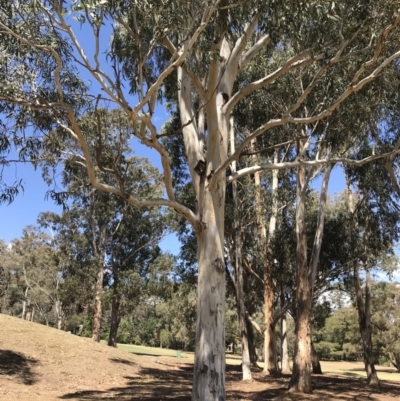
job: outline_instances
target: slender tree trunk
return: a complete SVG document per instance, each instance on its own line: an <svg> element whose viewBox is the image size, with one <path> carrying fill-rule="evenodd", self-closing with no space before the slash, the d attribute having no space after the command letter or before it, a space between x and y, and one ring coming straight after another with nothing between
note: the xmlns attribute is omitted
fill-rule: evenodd
<svg viewBox="0 0 400 401"><path fill-rule="evenodd" d="M359 323L359 330L361 335L363 347L363 356L365 368L367 376L367 382L369 386L376 387L380 385L374 363L373 356L372 331L371 322L371 303L370 280L370 273L368 268L366 268L365 293L365 302L363 295L359 275L359 259L355 258L353 264L353 278ZM357 246L357 241L355 237L357 230L357 222L355 219L355 211L356 209L354 195L348 182L348 206L351 217L351 222L350 224L353 232L351 240L352 249L355 250Z"/></svg>
<svg viewBox="0 0 400 401"><path fill-rule="evenodd" d="M281 321L281 372L284 374L289 374L290 372L289 357L288 351L287 330L287 319L286 312L282 314ZM281 307L283 308L285 304L285 300L283 294L281 297Z"/></svg>
<svg viewBox="0 0 400 401"><path fill-rule="evenodd" d="M365 292L365 304L363 298L359 275L358 261L354 261L354 282L356 295L356 299L359 322L359 328L362 340L363 348L363 356L365 368L367 376L367 382L370 387L378 387L380 384L375 367L373 356L372 329L371 324L371 314L370 305L371 301L370 286L370 274L369 269L366 269Z"/></svg>
<svg viewBox="0 0 400 401"><path fill-rule="evenodd" d="M97 272L97 276L95 290L95 299L93 320L92 331L92 340L100 343L100 330L101 326L102 306L102 298L101 300L103 287L104 270L103 261L101 257L99 257L98 260Z"/></svg>
<svg viewBox="0 0 400 401"><path fill-rule="evenodd" d="M24 299L22 303L22 313L21 317L23 320L27 320L27 316L26 318L29 301L28 300L28 295L29 287L26 287L26 289L24 295Z"/></svg>
<svg viewBox="0 0 400 401"><path fill-rule="evenodd" d="M269 287L269 280L265 283L264 290L264 307L265 321L264 344L264 367L263 372L267 375L276 375L279 371L277 365L276 348L275 327L274 314L273 310L274 292L273 288Z"/></svg>
<svg viewBox="0 0 400 401"><path fill-rule="evenodd" d="M305 225L305 209L306 185L305 166L299 166L297 176L297 193L296 216L296 235L297 239L296 258L297 262L296 279L296 300L297 304L296 329L296 334L293 369L292 376L289 385L289 390L295 392L308 393L312 393L311 370L310 372L311 360L311 330L310 330L312 306L311 291L308 275L307 252L307 241Z"/></svg>
<svg viewBox="0 0 400 401"><path fill-rule="evenodd" d="M62 330L63 324L63 316L62 303L60 300L56 300L55 304L57 323L57 328L58 330Z"/></svg>
<svg viewBox="0 0 400 401"><path fill-rule="evenodd" d="M263 371L264 375L275 374L279 372L277 364L276 351L276 342L274 328L274 289L272 277L272 267L273 259L271 249L271 241L276 231L277 203L278 171L273 169L272 190L273 199L272 212L269 228L269 237L267 238L265 222L263 214L263 209L261 205L261 184L260 173L255 173L256 198L257 208L257 214L261 245L264 268L263 274L264 286L264 324L265 328L264 335L264 366ZM277 163L277 153L275 153L274 162Z"/></svg>
<svg viewBox="0 0 400 401"><path fill-rule="evenodd" d="M248 333L248 328L246 322L246 313L244 301L243 278L243 269L241 247L241 237L238 210L239 209L237 187L237 180L232 183L233 198L235 206L234 226L235 234L235 260L236 282L236 293L238 314L239 326L242 349L242 381L248 381L252 380ZM234 126L233 117L230 121L230 137L231 153L235 153ZM232 173L236 172L236 160L231 165Z"/></svg>
<svg viewBox="0 0 400 401"><path fill-rule="evenodd" d="M322 245L323 235L324 229L325 213L327 201L328 194L327 194L331 171L334 165L330 164L325 168L324 177L321 186L319 205L318 215L317 222L317 227L315 235L310 261L310 274L311 296L313 296L314 291L314 287L317 275L318 266L320 253Z"/></svg>
<svg viewBox="0 0 400 401"><path fill-rule="evenodd" d="M246 313L245 318L247 328L248 338L249 349L250 359L250 363L252 367L259 368L258 363L257 365L258 360L258 356L257 351L255 344L254 337L254 333L253 324L248 313Z"/></svg>
<svg viewBox="0 0 400 401"><path fill-rule="evenodd" d="M325 167L324 175L321 187L318 213L317 226L310 261L309 276L311 291L311 299L313 299L314 291L314 287L317 275L320 252L321 251L324 229L325 213L328 195L327 194L330 176L333 166L331 163ZM314 374L322 374L322 370L318 356L315 351L313 344L311 339L311 359L312 369Z"/></svg>
<svg viewBox="0 0 400 401"><path fill-rule="evenodd" d="M25 299L22 303L22 310L21 317L24 321L26 318L26 302Z"/></svg>
<svg viewBox="0 0 400 401"><path fill-rule="evenodd" d="M314 374L323 374L319 358L316 352L312 340L311 342L311 356L312 370Z"/></svg>
<svg viewBox="0 0 400 401"><path fill-rule="evenodd" d="M120 322L119 307L120 309L120 295L118 292L118 280L114 276L113 291L112 301L111 316L111 323L109 337L108 341L108 345L113 347L117 347L117 335ZM162 349L162 342L161 347Z"/></svg>

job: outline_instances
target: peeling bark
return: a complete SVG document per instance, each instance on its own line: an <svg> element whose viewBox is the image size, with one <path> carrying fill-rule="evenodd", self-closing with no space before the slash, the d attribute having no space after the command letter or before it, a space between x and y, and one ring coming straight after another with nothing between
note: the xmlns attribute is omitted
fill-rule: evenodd
<svg viewBox="0 0 400 401"><path fill-rule="evenodd" d="M305 220L306 174L304 166L299 166L297 176L296 225L297 246L296 251L297 268L296 271L296 299L297 303L296 314L297 312L295 330L296 334L293 369L292 376L289 385L289 390L293 392L312 393L311 373L310 369L311 363L311 313L312 309L311 290L308 275L307 252L307 239L305 225Z"/></svg>

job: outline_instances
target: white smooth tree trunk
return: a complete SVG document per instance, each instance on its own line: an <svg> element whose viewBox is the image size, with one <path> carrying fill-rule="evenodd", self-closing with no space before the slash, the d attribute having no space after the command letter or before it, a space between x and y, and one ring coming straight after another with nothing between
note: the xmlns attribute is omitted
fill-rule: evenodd
<svg viewBox="0 0 400 401"><path fill-rule="evenodd" d="M219 206L221 199L208 193L204 202L206 206L203 221L207 225L207 229L198 234L198 254L199 264L197 310L196 339L194 374L192 401L217 401L226 399L225 390L225 266L219 222L216 211L223 212Z"/></svg>

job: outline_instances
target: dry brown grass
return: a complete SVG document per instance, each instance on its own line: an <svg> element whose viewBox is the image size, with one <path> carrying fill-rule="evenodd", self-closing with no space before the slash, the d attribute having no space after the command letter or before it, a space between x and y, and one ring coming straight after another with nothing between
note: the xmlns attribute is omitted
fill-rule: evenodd
<svg viewBox="0 0 400 401"><path fill-rule="evenodd" d="M173 354L157 356L157 349L141 349L142 355L129 353L129 347L123 347L127 350L115 349L57 330L0 314L0 400L25 401L67 400L84 401L116 400L121 401L158 401L163 400L190 401L193 360L192 355L183 354L183 358L177 359L173 351L159 350L164 354ZM311 395L305 396L288 394L286 390L289 377L263 377L260 371L254 372L254 381L250 383L243 383L239 366L227 363L227 401L301 400L347 400L392 401L400 399L400 385L384 383L378 391L371 391L365 384L365 380L357 377L360 365L345 363L323 363L323 368L334 373L313 378L316 391ZM352 372L351 377L338 377L347 373Z"/></svg>

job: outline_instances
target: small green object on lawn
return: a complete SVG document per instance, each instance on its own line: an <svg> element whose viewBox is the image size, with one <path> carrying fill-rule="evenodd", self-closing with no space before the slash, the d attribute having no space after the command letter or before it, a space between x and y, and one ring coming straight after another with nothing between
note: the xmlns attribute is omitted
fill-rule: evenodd
<svg viewBox="0 0 400 401"><path fill-rule="evenodd" d="M181 351L180 350L176 352L176 354L177 358L181 358Z"/></svg>

